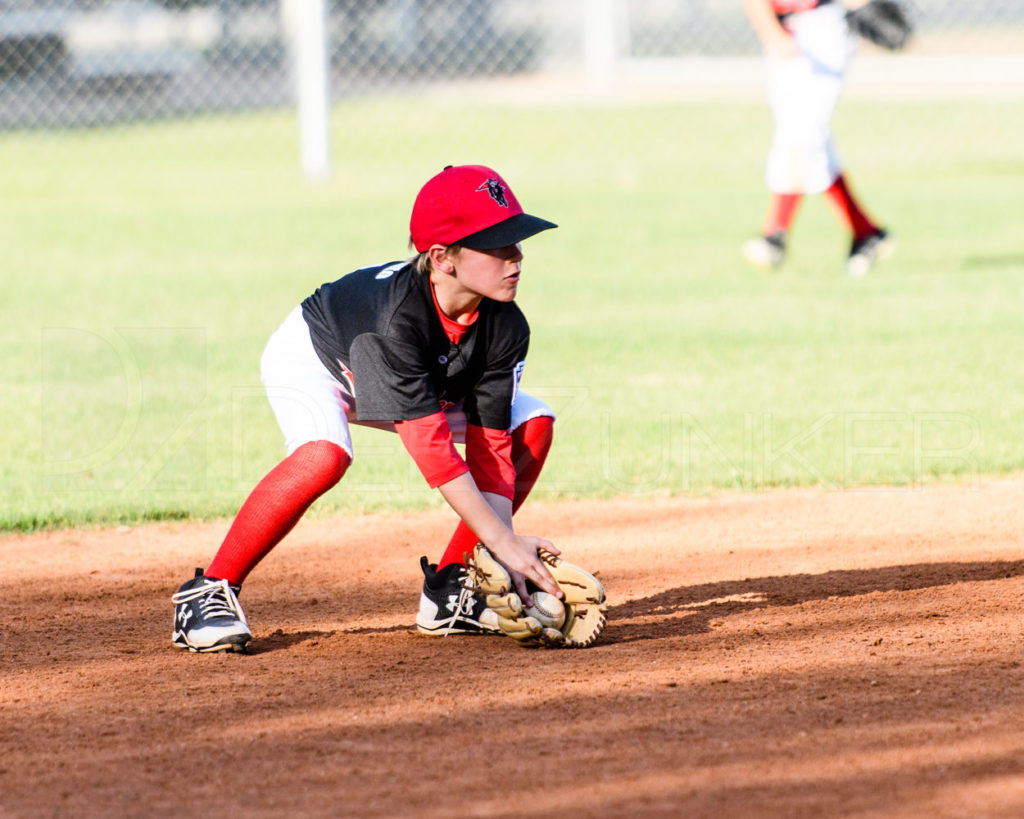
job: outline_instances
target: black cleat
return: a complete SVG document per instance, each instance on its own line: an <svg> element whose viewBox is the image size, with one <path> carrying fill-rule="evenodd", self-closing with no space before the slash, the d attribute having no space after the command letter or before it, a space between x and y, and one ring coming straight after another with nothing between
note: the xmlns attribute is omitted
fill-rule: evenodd
<svg viewBox="0 0 1024 819"><path fill-rule="evenodd" d="M183 584L172 598L175 608L172 642L178 647L195 652L244 651L252 636L237 598L238 588L230 586L225 580L217 580L204 576L202 569L196 569L195 577Z"/></svg>
<svg viewBox="0 0 1024 819"><path fill-rule="evenodd" d="M782 231L777 231L769 235L755 237L745 242L741 249L744 259L752 265L763 270L770 270L776 268L784 261L786 249L786 234Z"/></svg>
<svg viewBox="0 0 1024 819"><path fill-rule="evenodd" d="M860 239L853 240L846 264L846 272L852 276L863 276L870 270L877 260L889 258L895 250L895 240L884 230L879 228L870 234Z"/></svg>
<svg viewBox="0 0 1024 819"><path fill-rule="evenodd" d="M450 634L500 634L496 614L488 608L484 600L466 585L466 567L460 564L451 564L438 571L435 564L429 564L425 555L420 562L425 577L416 624L418 632L433 636L444 636Z"/></svg>

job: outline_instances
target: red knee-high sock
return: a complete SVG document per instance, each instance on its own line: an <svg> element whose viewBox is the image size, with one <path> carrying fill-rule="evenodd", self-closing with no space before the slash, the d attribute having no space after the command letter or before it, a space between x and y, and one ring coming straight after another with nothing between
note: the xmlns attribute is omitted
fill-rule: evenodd
<svg viewBox="0 0 1024 819"><path fill-rule="evenodd" d="M549 416L539 416L526 421L512 432L512 454L516 475L515 492L513 500L513 514L519 509L530 493L538 479L552 445L554 419Z"/></svg>
<svg viewBox="0 0 1024 819"><path fill-rule="evenodd" d="M768 215L763 226L763 235L768 236L778 232L786 233L790 230L799 206L802 200L802 193L773 193Z"/></svg>
<svg viewBox="0 0 1024 819"><path fill-rule="evenodd" d="M841 220L852 232L855 239L861 239L877 230L875 223L867 216L853 195L843 175L839 175L832 184L825 192L825 196Z"/></svg>
<svg viewBox="0 0 1024 819"><path fill-rule="evenodd" d="M554 419L548 416L540 416L527 421L511 432L513 465L516 472L513 502L513 513L519 509L537 481L552 444ZM460 521L438 565L439 569L452 563L462 563L466 553L471 553L479 539L465 523Z"/></svg>
<svg viewBox="0 0 1024 819"><path fill-rule="evenodd" d="M323 440L306 443L299 447L266 475L252 491L242 506L214 559L206 570L207 576L225 580L234 585L240 585L250 572L271 549L285 537L315 500L340 481L351 461L350 457L339 445Z"/></svg>
<svg viewBox="0 0 1024 819"><path fill-rule="evenodd" d="M453 563L463 563L465 554L471 554L479 539L471 529L464 522L460 521L447 547L438 564L438 570Z"/></svg>

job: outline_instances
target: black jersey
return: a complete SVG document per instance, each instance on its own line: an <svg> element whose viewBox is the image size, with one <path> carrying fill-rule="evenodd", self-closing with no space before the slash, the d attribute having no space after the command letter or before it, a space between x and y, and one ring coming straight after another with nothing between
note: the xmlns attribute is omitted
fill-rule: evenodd
<svg viewBox="0 0 1024 819"><path fill-rule="evenodd" d="M325 366L339 381L352 387L356 414L360 421L407 421L427 416L462 400L467 422L481 427L508 430L511 406L529 343L529 324L515 303L503 303L484 298L480 304L478 317L457 345L449 341L435 306L427 273L418 273L410 263L397 262L358 270L321 287L302 303L303 316L309 327L313 346Z"/></svg>

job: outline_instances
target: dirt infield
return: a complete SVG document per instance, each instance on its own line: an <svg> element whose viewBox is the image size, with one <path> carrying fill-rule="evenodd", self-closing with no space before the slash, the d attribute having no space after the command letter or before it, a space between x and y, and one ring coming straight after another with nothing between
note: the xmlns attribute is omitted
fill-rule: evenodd
<svg viewBox="0 0 1024 819"><path fill-rule="evenodd" d="M171 648L171 592L211 554L228 524L168 525L0 538L0 817L203 815L417 817L1020 816L1024 815L1024 679L1020 618L1024 594L1024 481L999 481L967 487L833 492L800 491L690 499L527 505L519 529L551 537L568 557L598 570L610 595L609 624L598 646L584 651L526 650L501 637L425 638L412 631L424 544L443 544L453 519L445 510L399 516L304 521L251 577L242 598L256 637L250 656L192 655Z"/></svg>

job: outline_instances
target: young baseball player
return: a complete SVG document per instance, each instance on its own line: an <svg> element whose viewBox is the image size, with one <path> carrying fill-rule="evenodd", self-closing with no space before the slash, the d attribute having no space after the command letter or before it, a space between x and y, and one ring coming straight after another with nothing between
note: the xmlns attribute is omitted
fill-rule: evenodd
<svg viewBox="0 0 1024 819"><path fill-rule="evenodd" d="M830 122L841 92L855 42L845 20L846 7L837 0L744 0L744 8L764 47L769 70L768 91L774 129L766 163L766 180L772 200L760 235L743 244L743 257L758 268L771 269L783 262L789 233L803 196L822 193L852 235L846 270L850 275L863 276L878 259L890 255L895 246L890 236L865 212L853 194L834 142ZM846 5L852 8L863 5L867 0L852 0Z"/></svg>
<svg viewBox="0 0 1024 819"><path fill-rule="evenodd" d="M506 182L491 168L474 165L447 167L421 187L409 221L414 258L363 268L322 286L293 310L271 337L261 359L261 377L284 438L288 456L259 482L242 506L213 560L175 593L173 644L196 652L243 650L252 637L237 596L246 577L296 524L312 503L342 478L354 457L349 425L355 423L396 431L430 486L437 489L462 520L437 564L420 559L425 577L416 627L425 634L497 631L497 618L480 597L463 590L464 557L479 541L508 569L522 600L528 595L527 579L551 594L563 596L538 554L538 547L559 554L548 540L515 533L511 519L536 482L551 444L554 415L547 405L519 390L531 330L515 302L523 262L522 240L557 225L525 213ZM455 447L456 441L466 444L464 458Z"/></svg>

